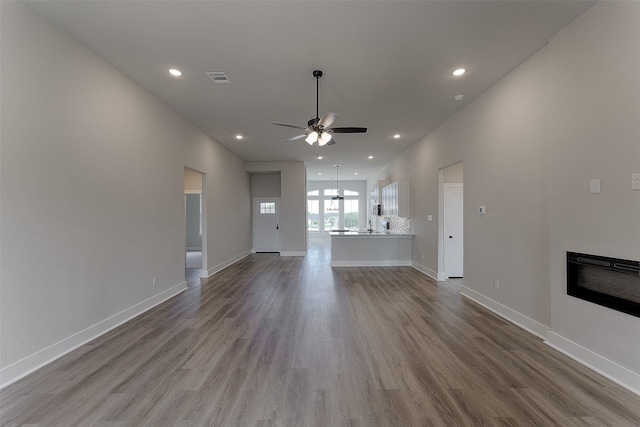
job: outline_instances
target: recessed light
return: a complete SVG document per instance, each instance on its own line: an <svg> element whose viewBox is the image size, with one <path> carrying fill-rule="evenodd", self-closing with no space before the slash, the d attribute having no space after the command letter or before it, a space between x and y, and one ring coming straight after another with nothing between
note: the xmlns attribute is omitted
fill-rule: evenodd
<svg viewBox="0 0 640 427"><path fill-rule="evenodd" d="M323 174L321 173L320 171L318 174L319 176Z"/></svg>
<svg viewBox="0 0 640 427"><path fill-rule="evenodd" d="M358 172L354 172L354 175L358 175Z"/></svg>
<svg viewBox="0 0 640 427"><path fill-rule="evenodd" d="M317 158L318 160L322 160L323 158L323 156L318 156Z"/></svg>
<svg viewBox="0 0 640 427"><path fill-rule="evenodd" d="M454 98L457 101L462 101L464 98L464 94L457 94L459 95L455 95Z"/></svg>
<svg viewBox="0 0 640 427"><path fill-rule="evenodd" d="M239 140L243 139L243 136L239 134L238 134L234 137Z"/></svg>
<svg viewBox="0 0 640 427"><path fill-rule="evenodd" d="M452 72L453 75L455 76L459 76L463 75L466 71L467 70L463 68L459 68Z"/></svg>
<svg viewBox="0 0 640 427"><path fill-rule="evenodd" d="M177 77L181 76L182 74L183 73L179 70L174 68L170 68L172 69L169 69L169 72L172 76Z"/></svg>
<svg viewBox="0 0 640 427"><path fill-rule="evenodd" d="M367 157L369 158L367 159L373 159L373 156L371 155Z"/></svg>
<svg viewBox="0 0 640 427"><path fill-rule="evenodd" d="M400 134L396 134L394 135L393 136L394 139L398 139L402 136Z"/></svg>

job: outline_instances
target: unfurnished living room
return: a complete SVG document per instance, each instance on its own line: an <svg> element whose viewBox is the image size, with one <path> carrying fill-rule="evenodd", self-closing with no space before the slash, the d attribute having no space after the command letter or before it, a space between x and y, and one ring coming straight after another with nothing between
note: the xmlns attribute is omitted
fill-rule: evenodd
<svg viewBox="0 0 640 427"><path fill-rule="evenodd" d="M70 1L0 0L0 426L640 426L640 83L640 1L270 1Z"/></svg>

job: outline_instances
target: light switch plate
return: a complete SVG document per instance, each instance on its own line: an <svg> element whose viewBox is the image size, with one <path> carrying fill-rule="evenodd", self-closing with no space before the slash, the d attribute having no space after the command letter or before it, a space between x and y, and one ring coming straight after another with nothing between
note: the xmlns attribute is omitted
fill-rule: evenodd
<svg viewBox="0 0 640 427"><path fill-rule="evenodd" d="M633 174L632 175L632 190L640 190L640 173L635 173Z"/></svg>
<svg viewBox="0 0 640 427"><path fill-rule="evenodd" d="M428 215L427 218L428 221L432 221L433 219L432 215Z"/></svg>
<svg viewBox="0 0 640 427"><path fill-rule="evenodd" d="M594 180L590 180L590 194L599 194L600 192L600 179L592 179Z"/></svg>
<svg viewBox="0 0 640 427"><path fill-rule="evenodd" d="M486 214L486 206L482 206L478 207L478 213L481 214Z"/></svg>

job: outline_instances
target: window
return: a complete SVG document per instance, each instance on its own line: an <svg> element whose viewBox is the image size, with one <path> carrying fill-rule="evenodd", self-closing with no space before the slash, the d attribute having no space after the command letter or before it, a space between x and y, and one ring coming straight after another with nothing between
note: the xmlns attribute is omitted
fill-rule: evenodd
<svg viewBox="0 0 640 427"><path fill-rule="evenodd" d="M334 182L327 182L313 183L309 182L310 187L307 190L307 230L312 233L323 233L338 229L354 230L355 231L359 230L361 223L364 219L361 207L366 205L366 201L364 198L366 184L354 184L352 187L349 183L345 183L346 186L351 186L351 189L341 187L338 192ZM339 200L334 198L339 194L341 196Z"/></svg>
<svg viewBox="0 0 640 427"><path fill-rule="evenodd" d="M345 229L354 230L359 230L359 223L358 200L356 199L344 199L344 215Z"/></svg>
<svg viewBox="0 0 640 427"><path fill-rule="evenodd" d="M328 231L339 228L339 209L338 211L339 201L332 201L335 203L331 204L332 200L330 199L324 199L324 230Z"/></svg>
<svg viewBox="0 0 640 427"><path fill-rule="evenodd" d="M320 212L319 207L319 200L308 199L307 202L307 222L308 220L307 229L310 231L319 231ZM318 191L315 192L318 193Z"/></svg>
<svg viewBox="0 0 640 427"><path fill-rule="evenodd" d="M260 214L274 214L276 213L275 206L275 202L260 202Z"/></svg>

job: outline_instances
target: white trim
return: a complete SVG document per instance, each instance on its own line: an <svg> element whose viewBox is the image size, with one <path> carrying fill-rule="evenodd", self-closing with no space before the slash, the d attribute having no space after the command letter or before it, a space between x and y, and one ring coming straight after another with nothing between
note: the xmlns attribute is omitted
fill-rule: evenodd
<svg viewBox="0 0 640 427"><path fill-rule="evenodd" d="M331 261L331 267L369 267L392 266L412 266L411 261L407 260L373 260L369 261L365 260L358 260L354 261Z"/></svg>
<svg viewBox="0 0 640 427"><path fill-rule="evenodd" d="M70 352L121 325L182 292L187 289L187 282L185 281L172 287L101 321L50 346L36 352L0 370L0 390Z"/></svg>
<svg viewBox="0 0 640 427"><path fill-rule="evenodd" d="M475 302L527 331L539 337L544 340L547 336L549 329L548 327L502 304L483 295L467 287L462 286L461 295Z"/></svg>
<svg viewBox="0 0 640 427"><path fill-rule="evenodd" d="M207 270L202 270L200 277L203 278L208 278L220 271L248 256L253 252L251 251L246 251Z"/></svg>
<svg viewBox="0 0 640 427"><path fill-rule="evenodd" d="M306 251L281 251L280 254L281 258L283 256L302 256L302 257L306 256Z"/></svg>
<svg viewBox="0 0 640 427"><path fill-rule="evenodd" d="M614 382L636 394L640 395L640 375L598 354L551 331L548 331L547 338L544 343Z"/></svg>
<svg viewBox="0 0 640 427"><path fill-rule="evenodd" d="M202 251L202 247L186 247L186 251L188 252L193 251L199 252Z"/></svg>
<svg viewBox="0 0 640 427"><path fill-rule="evenodd" d="M199 190L184 190L184 194L186 195L197 194L203 194L203 192ZM204 175L205 174L195 171L196 172L202 175Z"/></svg>
<svg viewBox="0 0 640 427"><path fill-rule="evenodd" d="M435 280L438 281L444 281L445 279L441 277L443 276L435 271L421 264L414 261L413 260L411 266L415 269Z"/></svg>

